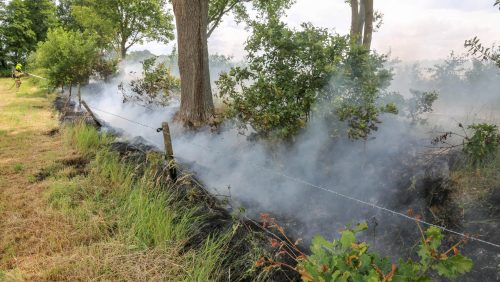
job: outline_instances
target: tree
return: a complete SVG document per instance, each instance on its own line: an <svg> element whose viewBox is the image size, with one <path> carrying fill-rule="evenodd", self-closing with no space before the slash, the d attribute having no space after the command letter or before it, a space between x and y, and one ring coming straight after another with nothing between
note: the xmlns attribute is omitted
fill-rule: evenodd
<svg viewBox="0 0 500 282"><path fill-rule="evenodd" d="M5 6L4 0L0 0L0 71L8 69L7 68L7 51L5 45L5 43L6 39L3 31L5 24L5 19L6 15Z"/></svg>
<svg viewBox="0 0 500 282"><path fill-rule="evenodd" d="M375 15L373 7L373 0L350 0L351 10L351 37L357 44L362 45L369 50L371 48L372 34L374 29L373 24L375 19ZM377 14L377 18L379 18L381 14Z"/></svg>
<svg viewBox="0 0 500 282"><path fill-rule="evenodd" d="M164 9L167 0L111 0L107 1L95 0L85 0L83 5L75 5L73 14L79 23L85 28L90 30L94 30L104 38L108 38L122 58L125 58L127 52L133 45L142 43L145 41L157 41L166 43L173 39L173 33L172 16L169 11Z"/></svg>
<svg viewBox="0 0 500 282"><path fill-rule="evenodd" d="M296 0L276 0L272 1L264 0L213 0L209 2L209 12L207 33L209 38L213 32L220 24L224 16L232 12L234 15L237 22L244 22L248 24L252 20L248 11L249 3L257 10L261 10L272 7L276 11L280 10L283 11L291 6Z"/></svg>
<svg viewBox="0 0 500 282"><path fill-rule="evenodd" d="M313 107L319 96L326 96L327 86L332 76L340 70L336 69L343 59L348 47L347 38L331 34L325 29L316 28L309 24L303 24L301 30L294 30L289 28L275 16L271 16L269 20L263 23L254 23L252 27L253 33L246 45L248 67L235 67L228 73L222 75L217 83L220 93L228 107L227 115L231 118L238 118L243 129L249 124L261 137L290 138L306 125Z"/></svg>
<svg viewBox="0 0 500 282"><path fill-rule="evenodd" d="M179 56L178 62L181 80L181 103L180 110L178 114L179 119L186 124L196 125L201 125L207 121L213 110L213 103L208 70L208 54L207 37L208 15L208 0L173 0L172 3L176 21Z"/></svg>
<svg viewBox="0 0 500 282"><path fill-rule="evenodd" d="M56 10L56 13L59 24L63 27L68 30L76 30L83 31L83 26L79 24L76 18L75 18L73 6L80 6L84 4L84 0L59 0Z"/></svg>
<svg viewBox="0 0 500 282"><path fill-rule="evenodd" d="M61 28L56 28L49 31L45 42L40 43L34 56L35 65L43 70L52 85L63 85L67 83L81 83L86 81L93 71L93 67L99 57L99 49L96 43L95 36L86 34L76 31L67 31Z"/></svg>
<svg viewBox="0 0 500 282"><path fill-rule="evenodd" d="M230 12L235 12L237 17L241 21L245 20L249 24L250 18L246 9L245 3L250 2L258 9L273 9L277 11L284 7L288 7L295 1L291 0L268 1L264 0L253 0L255 1L244 0L182 1L172 0L176 22L178 38L179 56L179 65L181 76L181 108L179 114L179 119L188 124L193 124L200 125L206 122L211 115L214 107L210 82L210 77L208 59L207 39L221 22L224 15ZM206 31L202 36L200 27ZM202 74L197 73L201 66Z"/></svg>
<svg viewBox="0 0 500 282"><path fill-rule="evenodd" d="M11 0L5 8L3 1L0 6L3 14L0 18L2 19L0 23L0 38L2 39L0 44L1 60L4 68L8 64L25 63L29 53L35 50L37 42L45 39L48 28L56 23L54 15L55 7L52 1L48 0Z"/></svg>
<svg viewBox="0 0 500 282"><path fill-rule="evenodd" d="M18 63L16 62L24 63L27 57L28 53L34 50L36 43L36 32L32 29L33 24L30 18L30 12L23 0L12 0L7 6L5 10L5 15L2 28L2 35L3 39L2 41L3 47L6 53L4 56L7 57L7 61L12 65Z"/></svg>
<svg viewBox="0 0 500 282"><path fill-rule="evenodd" d="M29 18L32 23L32 29L35 34L35 39L37 43L45 40L49 28L53 27L57 24L56 11L56 6L52 0L24 0L26 7L29 12Z"/></svg>

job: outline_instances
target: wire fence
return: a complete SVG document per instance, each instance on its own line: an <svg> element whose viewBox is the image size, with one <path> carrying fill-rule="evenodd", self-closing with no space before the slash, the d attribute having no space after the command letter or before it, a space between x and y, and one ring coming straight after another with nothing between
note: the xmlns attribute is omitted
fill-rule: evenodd
<svg viewBox="0 0 500 282"><path fill-rule="evenodd" d="M313 189L329 193L341 198L343 198L358 204L382 211L405 219L417 222L424 225L438 228L446 232L460 236L467 239L485 244L500 249L500 244L495 243L478 238L483 236L472 236L448 228L443 226L434 224L408 215L376 204L365 201L349 195L338 192L333 188L321 186L299 178L294 177L284 173L276 171L268 167L265 167L251 162L251 165L260 170L271 173L283 178ZM89 105L89 108L105 113L143 127L159 132L162 129L149 126L144 124L113 113L108 112ZM219 151L196 143L191 140L191 144L212 153L214 152L222 157L231 156L234 160L238 160L237 158L224 152Z"/></svg>

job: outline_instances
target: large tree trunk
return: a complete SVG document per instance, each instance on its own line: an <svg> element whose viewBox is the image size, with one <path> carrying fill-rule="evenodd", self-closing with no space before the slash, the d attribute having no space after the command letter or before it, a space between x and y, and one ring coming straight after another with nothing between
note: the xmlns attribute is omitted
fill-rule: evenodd
<svg viewBox="0 0 500 282"><path fill-rule="evenodd" d="M210 82L208 59L207 34L208 16L208 0L173 0L172 3L176 21L179 56L178 62L179 66L181 81L181 104L178 118L186 124L190 125L199 126L207 122L213 110L213 103Z"/></svg>
<svg viewBox="0 0 500 282"><path fill-rule="evenodd" d="M373 28L374 13L373 4L373 0L365 0L365 23L364 30L363 45L368 51L371 47Z"/></svg>
<svg viewBox="0 0 500 282"><path fill-rule="evenodd" d="M374 13L373 6L373 0L351 0L351 12L352 16L351 23L351 37L357 44L362 45L369 50L371 47L373 28Z"/></svg>
<svg viewBox="0 0 500 282"><path fill-rule="evenodd" d="M361 45L363 41L363 36L365 21L366 17L365 12L365 4L366 0L360 0L358 16L358 25L357 29L359 33L359 35L357 39L358 44L360 44Z"/></svg>
<svg viewBox="0 0 500 282"><path fill-rule="evenodd" d="M351 38L355 38L356 36L360 34L358 27L358 22L359 12L358 8L359 4L358 5L358 0L351 0L351 30L350 32ZM364 0L360 0L362 1Z"/></svg>
<svg viewBox="0 0 500 282"><path fill-rule="evenodd" d="M120 53L122 61L124 59L125 59L127 51L126 46L126 40L124 40L122 39L120 43Z"/></svg>

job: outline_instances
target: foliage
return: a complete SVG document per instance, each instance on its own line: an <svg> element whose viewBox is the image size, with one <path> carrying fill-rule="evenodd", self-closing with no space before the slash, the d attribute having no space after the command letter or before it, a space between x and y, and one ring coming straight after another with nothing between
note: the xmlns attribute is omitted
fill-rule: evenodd
<svg viewBox="0 0 500 282"><path fill-rule="evenodd" d="M291 7L295 0L276 0L272 1L262 0L214 0L209 2L209 12L207 32L209 38L213 32L221 23L224 16L232 12L235 18L238 23L244 22L250 26L252 19L249 12L249 4L251 4L251 9L262 12L263 11L272 11L277 15L282 15L285 10Z"/></svg>
<svg viewBox="0 0 500 282"><path fill-rule="evenodd" d="M82 82L88 79L92 72L99 55L99 51L96 42L95 37L75 31L66 31L61 28L57 28L49 31L47 41L40 43L34 58L35 65L45 70L47 77L53 85L59 85L67 83Z"/></svg>
<svg viewBox="0 0 500 282"><path fill-rule="evenodd" d="M432 80L437 84L434 86L440 90L445 87L446 84L452 84L458 87L462 87L464 83L463 79L463 75L465 71L464 65L466 60L463 56L457 55L452 51L449 56L446 58L442 64L435 64L432 68L428 69Z"/></svg>
<svg viewBox="0 0 500 282"><path fill-rule="evenodd" d="M305 124L318 94L328 82L337 65L341 60L347 44L347 38L329 34L326 29L316 28L309 24L303 24L300 31L292 30L275 18L271 18L267 23L253 23L253 34L247 42L246 49L248 53L248 67L235 67L228 73L222 73L217 84L221 95L229 108L227 113L229 117L238 117L242 123L243 128L248 124L260 134L287 138L297 133Z"/></svg>
<svg viewBox="0 0 500 282"><path fill-rule="evenodd" d="M412 96L407 102L408 112L408 117L411 119L412 123L420 122L424 122L426 120L421 116L425 113L433 112L432 106L434 102L438 99L438 93L435 91L421 91L410 89Z"/></svg>
<svg viewBox="0 0 500 282"><path fill-rule="evenodd" d="M52 1L48 0L31 1L27 0L11 0L6 7L2 0L0 7L0 66L5 68L9 65L14 65L19 62L24 64L30 52L34 51L38 42L45 39L48 29L56 24L56 20L54 16L55 6Z"/></svg>
<svg viewBox="0 0 500 282"><path fill-rule="evenodd" d="M494 156L497 151L500 147L500 132L498 126L493 124L482 123L480 124L474 124L467 127L468 129L472 130L472 136L468 137L467 135L465 138L465 142L463 150L468 157L474 165L480 165L484 163Z"/></svg>
<svg viewBox="0 0 500 282"><path fill-rule="evenodd" d="M127 89L122 85L119 86L124 96L124 102L128 101L139 102L148 105L166 105L170 97L171 92L180 91L180 80L172 75L170 71L170 67L164 62L156 63L157 57L151 57L153 58L145 59L142 63L143 67L142 78L130 82L131 93L128 93Z"/></svg>
<svg viewBox="0 0 500 282"><path fill-rule="evenodd" d="M53 0L35 0L37 1L29 0L24 0L25 4L30 14L29 17L32 23L32 29L35 34L35 38L36 42L40 42L45 40L49 29L57 25L57 20L55 16L56 12L56 7Z"/></svg>
<svg viewBox="0 0 500 282"><path fill-rule="evenodd" d="M2 40L0 44L2 45L2 56L7 63L14 65L19 62L24 63L29 52L33 50L36 44L36 35L32 28L32 23L30 17L30 13L23 0L12 0L6 7L6 9L4 13L5 17L2 22L1 30L0 31Z"/></svg>
<svg viewBox="0 0 500 282"><path fill-rule="evenodd" d="M56 9L56 15L59 23L63 28L71 30L75 30L83 31L83 28L78 22L73 14L73 6L79 5L83 5L84 0L59 0Z"/></svg>
<svg viewBox="0 0 500 282"><path fill-rule="evenodd" d="M479 39L477 36L469 40L466 40L464 45L468 50L469 54L483 61L490 61L496 64L500 69L500 47L494 47L496 46L489 47L483 46Z"/></svg>
<svg viewBox="0 0 500 282"><path fill-rule="evenodd" d="M103 42L107 42L113 45L123 59L127 51L130 47L136 44L140 44L146 41L158 41L164 43L168 43L173 37L173 31L172 16L169 10L165 10L166 0L130 0L126 1L118 0L103 1L95 0L87 0L81 5L75 5L72 7L74 16L79 24L88 30L97 33Z"/></svg>
<svg viewBox="0 0 500 282"><path fill-rule="evenodd" d="M297 263L296 267L271 259L261 258L256 264L263 266L267 265L268 268L279 267L287 267L292 268L299 272L304 281L376 281L433 281L431 277L435 275L450 279L455 279L459 276L470 271L473 264L471 259L460 254L458 247L464 243L466 239L460 241L446 251L440 251L443 238L441 228L431 227L424 231L417 222L421 235L421 239L417 253L420 261L404 260L400 259L397 264L391 262L389 258L381 257L376 253L369 251L369 245L365 242L358 242L356 235L369 227L366 223L360 223L356 227L347 229L341 232L341 237L330 242L318 235L313 238L311 249L311 255L306 255L299 250L296 243L292 243L285 235L283 240L279 237L271 242L279 254L291 256ZM280 234L284 234L283 228L277 224L275 220L264 214L262 218L265 228L278 230Z"/></svg>
<svg viewBox="0 0 500 282"><path fill-rule="evenodd" d="M362 139L366 140L371 132L378 130L378 124L381 123L379 117L381 113L390 113L395 114L399 111L394 103L381 104L379 99L388 94L384 91L389 85L392 75L391 71L383 67L387 57L383 55L372 54L362 46L356 45L351 45L347 55L341 65L341 72L335 77L327 95L326 99L331 107L325 111L328 120L333 120L335 115L342 121L346 121L348 126L347 131L348 138L357 139Z"/></svg>

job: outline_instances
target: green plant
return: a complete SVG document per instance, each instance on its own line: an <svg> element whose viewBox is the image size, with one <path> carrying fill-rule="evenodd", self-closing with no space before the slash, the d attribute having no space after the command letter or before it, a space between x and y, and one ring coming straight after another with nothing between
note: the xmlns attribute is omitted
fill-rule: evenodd
<svg viewBox="0 0 500 282"><path fill-rule="evenodd" d="M500 132L497 125L484 123L479 124L474 124L467 127L468 129L472 130L472 136L470 137L466 136L464 145L463 150L470 160L474 165L478 166L483 164L490 159L495 156L495 154L500 147Z"/></svg>
<svg viewBox="0 0 500 282"><path fill-rule="evenodd" d="M21 171L24 169L24 165L21 163L16 163L13 168L16 173L22 172Z"/></svg>
<svg viewBox="0 0 500 282"><path fill-rule="evenodd" d="M398 114L398 109L394 103L383 104L381 98L387 95L386 90L392 78L392 72L384 66L387 61L387 56L373 53L361 46L355 44L350 46L348 51L339 68L341 72L337 73L324 99L329 107L324 111L326 120L333 124L336 118L347 123L347 134L350 139L362 139L367 140L369 135L374 131L378 130L378 126L381 122L379 114L386 113Z"/></svg>
<svg viewBox="0 0 500 282"><path fill-rule="evenodd" d="M422 116L424 113L428 113L433 111L432 106L434 102L438 99L438 93L435 91L421 91L410 89L412 96L407 102L408 114L408 118L414 123L421 122L421 123L426 121Z"/></svg>
<svg viewBox="0 0 500 282"><path fill-rule="evenodd" d="M124 98L124 102L130 101L148 105L152 104L165 106L167 104L172 93L180 90L180 80L172 75L169 66L164 62L156 63L157 57L153 57L144 60L142 63L143 67L142 78L130 82L130 94L122 83L118 87L122 91Z"/></svg>
<svg viewBox="0 0 500 282"><path fill-rule="evenodd" d="M262 23L252 23L253 34L247 42L246 49L248 53L248 67L234 67L227 73L223 73L216 83L223 98L228 107L227 115L231 118L238 118L243 129L248 125L264 136L275 136L281 138L291 137L304 127L319 94L328 83L337 66L342 59L348 44L348 38L331 34L325 29L317 28L309 24L303 24L301 30L294 30L289 28L275 16L268 15L269 19Z"/></svg>
<svg viewBox="0 0 500 282"><path fill-rule="evenodd" d="M369 251L369 245L365 242L359 242L355 236L369 227L366 223L362 223L353 228L347 229L341 232L341 237L330 242L319 235L314 237L311 247L311 255L306 255L298 249L297 243L292 243L284 234L283 228L278 225L274 220L268 216L263 219L268 228L276 228L285 239L273 239L272 245L278 248L278 254L283 253L294 258L298 266L294 266L274 260L262 258L258 263L270 267L279 267L283 266L292 268L299 272L304 281L374 281L432 281L431 272L449 279L455 279L460 275L470 271L473 264L470 259L460 254L458 247L466 241L466 239L460 241L445 251L440 251L443 237L440 229L436 227L431 227L424 231L417 222L421 235L421 240L417 253L420 260L416 261L400 259L397 264L391 263L390 259Z"/></svg>
<svg viewBox="0 0 500 282"><path fill-rule="evenodd" d="M101 134L93 127L88 126L83 122L79 122L74 124L68 125L65 131L64 131L66 142L73 145L85 155L90 155L94 154L101 148L109 144L113 139L112 135L106 134Z"/></svg>

